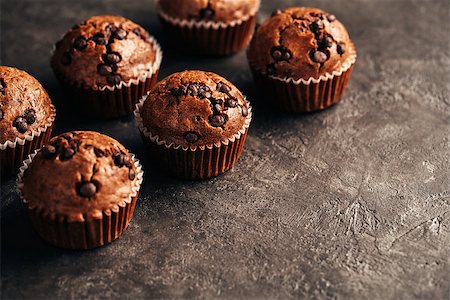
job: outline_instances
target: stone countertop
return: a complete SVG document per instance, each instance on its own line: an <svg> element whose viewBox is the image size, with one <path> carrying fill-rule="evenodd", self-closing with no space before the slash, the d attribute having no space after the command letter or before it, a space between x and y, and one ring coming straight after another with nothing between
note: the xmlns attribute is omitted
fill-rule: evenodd
<svg viewBox="0 0 450 300"><path fill-rule="evenodd" d="M318 7L333 13L346 25L357 47L359 56L347 91L341 103L323 112L298 115L281 114L270 107L265 96L255 87L243 52L231 57L218 59L194 57L179 53L167 43L150 0L88 0L72 1L50 0L1 1L1 64L16 66L29 72L40 80L53 99L64 99L63 94L49 67L50 51L54 42L75 23L96 14L120 14L142 25L161 42L165 52L160 78L183 69L201 69L217 72L236 84L250 99L254 108L254 118L243 155L233 170L220 177L202 182L181 181L162 175L148 163L138 131L132 118L103 122L82 119L62 113L58 114L55 133L73 129L94 129L115 137L140 157L145 165L146 179L132 222L122 237L110 245L89 251L65 251L47 245L34 232L18 199L13 179L1 183L1 298L205 298L268 298L449 299L450 174L449 97L449 2L445 0L347 0L263 1L261 18L266 18L274 8L298 5Z"/></svg>

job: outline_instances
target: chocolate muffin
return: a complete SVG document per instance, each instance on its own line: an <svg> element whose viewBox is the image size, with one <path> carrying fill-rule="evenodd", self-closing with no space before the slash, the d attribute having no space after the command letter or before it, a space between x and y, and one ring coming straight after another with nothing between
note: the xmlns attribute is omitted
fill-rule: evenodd
<svg viewBox="0 0 450 300"><path fill-rule="evenodd" d="M148 147L151 157L156 158L168 171L181 177L192 179L202 179L219 175L232 167L239 157L243 148L251 118L251 111L250 106L240 91L231 83L219 75L210 72L196 71L186 71L173 74L159 82L151 92L139 103L135 112L136 119L144 140Z"/></svg>
<svg viewBox="0 0 450 300"><path fill-rule="evenodd" d="M269 88L284 109L296 112L311 111L325 108L339 101L345 89L356 59L356 50L343 24L338 21L335 16L315 8L299 8L290 8L283 11L275 11L271 18L265 21L258 29L247 52L248 61L256 79L261 85Z"/></svg>
<svg viewBox="0 0 450 300"><path fill-rule="evenodd" d="M53 245L64 248L75 249L85 249L97 247L111 242L120 236L131 220L142 180L142 172L139 162L117 141L109 137L96 132L84 131L75 131L62 134L52 139L49 144L25 161L18 178L18 187L32 222L39 235Z"/></svg>
<svg viewBox="0 0 450 300"><path fill-rule="evenodd" d="M56 45L51 61L52 67L56 75L74 95L76 107L81 108L83 113L106 118L112 118L131 114L138 100L149 91L156 81L162 57L162 53L159 44L140 26L120 16L94 16L73 27Z"/></svg>
<svg viewBox="0 0 450 300"><path fill-rule="evenodd" d="M2 177L14 174L19 168L23 160L33 151L39 148L50 139L55 117L55 110L47 93L41 85L34 77L23 71L12 67L0 66L0 133L1 173Z"/></svg>
<svg viewBox="0 0 450 300"><path fill-rule="evenodd" d="M215 55L228 55L237 52L245 47L249 42L254 31L255 24L261 0L158 0L158 8L160 17L171 37L184 46L189 46L191 50L199 51L206 54Z"/></svg>

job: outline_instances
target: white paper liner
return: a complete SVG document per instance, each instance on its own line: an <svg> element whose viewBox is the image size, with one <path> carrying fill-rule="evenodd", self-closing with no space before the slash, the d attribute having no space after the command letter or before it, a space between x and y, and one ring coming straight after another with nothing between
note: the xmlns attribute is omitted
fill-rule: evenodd
<svg viewBox="0 0 450 300"><path fill-rule="evenodd" d="M124 199L116 204L109 209L115 211L119 211L119 206L123 206L132 202L132 199L138 195L141 185L143 181L143 174L144 174L142 166L139 160L135 156L134 154L130 153L129 154L132 160L136 169L137 174L136 179L133 184L131 192L128 198ZM29 166L32 162L34 158L41 149L33 151L35 152L29 155L28 157L23 163L22 168L21 166L17 178L17 191L21 199L28 209L31 209L28 205L29 203L23 195L22 190L24 185L23 181L25 172Z"/></svg>
<svg viewBox="0 0 450 300"><path fill-rule="evenodd" d="M153 36L149 35L148 41L152 44L153 51L155 52L155 60L148 70L140 74L137 79L130 79L128 82L122 81L118 84L113 86L107 85L100 87L96 86L87 88L79 82L74 83L60 74L60 72L54 68L53 68L56 73L58 73L58 77L68 84L74 86L78 88L86 89L97 90L103 91L107 89L110 91L114 91L116 89L121 89L124 87L129 87L132 85L139 85L140 82L144 82L152 77L155 73L159 71L163 56L163 52L160 45ZM51 53L52 58L56 49L56 45L53 46Z"/></svg>
<svg viewBox="0 0 450 300"><path fill-rule="evenodd" d="M34 131L30 134L26 134L24 138L15 137L17 138L13 141L7 141L3 143L0 143L0 150L5 150L7 147L14 148L18 145L24 146L22 145L24 145L26 141L32 141L34 138L39 136L53 126L55 120L56 114L56 110L53 104L50 104L51 112L44 125L40 127L36 130Z"/></svg>
<svg viewBox="0 0 450 300"><path fill-rule="evenodd" d="M201 28L211 28L215 29L231 27L237 26L248 20L257 14L260 6L260 0L258 0L258 3L253 10L249 14L242 17L241 19L228 22L216 21L218 22L212 21L201 21L181 19L172 17L163 12L159 4L159 0L156 0L156 4L158 8L158 12L161 17L166 21L174 25L183 27L194 28L192 27Z"/></svg>
<svg viewBox="0 0 450 300"><path fill-rule="evenodd" d="M134 113L137 125L142 134L152 142L156 143L158 145L164 145L168 149L177 149L181 148L185 151L190 150L195 152L198 148L202 150L206 148L211 149L215 146L219 148L222 144L227 146L230 142L234 142L236 139L240 139L242 135L246 133L250 125L252 116L252 110L251 106L249 102L247 102L248 106L248 114L246 118L245 122L242 128L234 135L229 139L218 142L211 144L202 145L198 146L196 145L192 145L187 147L179 145L177 145L173 142L169 143L167 141L163 140L157 135L152 134L148 129L144 126L142 116L141 118L140 110L143 106L149 95L149 92L139 102L136 106Z"/></svg>
<svg viewBox="0 0 450 300"><path fill-rule="evenodd" d="M268 76L269 78L288 83L292 82L293 84L297 85L301 84L308 85L312 82L313 83L318 83L324 81L330 80L337 76L341 76L345 72L352 67L355 62L357 57L356 50L352 43L350 48L352 52L346 61L344 62L339 70L336 70L331 73L327 73L317 78L310 77L310 78L306 80L302 78L296 80L291 77L282 77L264 74ZM251 62L249 61L249 62L251 66Z"/></svg>

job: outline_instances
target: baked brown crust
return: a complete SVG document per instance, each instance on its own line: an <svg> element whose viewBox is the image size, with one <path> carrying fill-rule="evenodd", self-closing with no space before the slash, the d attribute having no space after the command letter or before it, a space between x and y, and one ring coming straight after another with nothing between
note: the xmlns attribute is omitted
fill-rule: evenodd
<svg viewBox="0 0 450 300"><path fill-rule="evenodd" d="M17 138L22 139L36 131L41 127L45 126L53 112L54 112L51 101L47 93L40 83L35 78L23 71L12 67L4 66L0 66L0 143L4 143L8 141L14 142Z"/></svg>
<svg viewBox="0 0 450 300"><path fill-rule="evenodd" d="M263 74L277 76L283 78L292 78L296 80L313 78L317 79L323 75L339 71L343 66L356 51L343 24L336 20L335 16L315 8L294 7L281 11L277 11L259 27L248 49L247 56L252 69Z"/></svg>
<svg viewBox="0 0 450 300"><path fill-rule="evenodd" d="M134 183L137 178L136 169L128 152L119 142L107 136L92 131L73 131L55 137L41 150L36 155L24 174L22 194L29 208L36 208L46 214L64 217L69 221L83 221L88 216L99 220L103 213L107 213L111 210L116 211L119 205L131 196Z"/></svg>
<svg viewBox="0 0 450 300"><path fill-rule="evenodd" d="M157 84L151 92L141 108L140 113L144 127L155 136L158 136L160 141L165 141L167 145L173 143L183 147L213 145L231 139L243 128L249 113L249 105L240 91L231 83L220 76L211 72L195 71L185 71L170 75Z"/></svg>
<svg viewBox="0 0 450 300"><path fill-rule="evenodd" d="M184 20L209 21L228 23L233 21L240 20L246 17L257 14L260 4L260 0L180 0L160 0L158 5L160 10L167 15L173 18Z"/></svg>
<svg viewBox="0 0 450 300"><path fill-rule="evenodd" d="M75 26L56 44L54 53L52 57L51 64L56 74L73 85L96 89L100 87L117 85L121 82L127 82L132 79L137 79L150 70L157 56L149 39L149 35L142 27L123 17L106 15L92 17Z"/></svg>

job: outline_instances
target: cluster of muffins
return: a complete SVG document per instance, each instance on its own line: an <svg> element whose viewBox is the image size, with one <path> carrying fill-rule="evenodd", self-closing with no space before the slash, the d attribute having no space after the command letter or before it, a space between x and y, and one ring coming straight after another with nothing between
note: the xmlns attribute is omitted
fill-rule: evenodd
<svg viewBox="0 0 450 300"><path fill-rule="evenodd" d="M74 26L55 45L51 60L51 67L69 96L62 105L75 109L80 113L103 119L111 119L133 114L150 158L169 173L187 179L204 179L218 176L233 167L242 152L252 117L252 111L249 101L231 82L214 73L195 70L189 70L173 74L156 83L163 55L160 45L144 28L120 16L94 16ZM88 131L67 132L50 139L55 120L56 111L47 93L37 80L25 72L11 67L0 66L0 149L2 178L18 172L18 189L31 221L41 237L55 246L71 249L90 249L109 243L119 237L128 225L132 217L143 178L142 168L135 156L116 140L96 132ZM260 0L226 0L159 0L157 4L160 18L170 36L192 49L208 55L222 56L236 53L250 44L247 51L248 62L258 84L269 90L279 107L291 112L303 112L324 109L339 101L347 85L356 57L356 50L344 26L332 15L315 8L292 8L276 12L255 30Z"/></svg>

